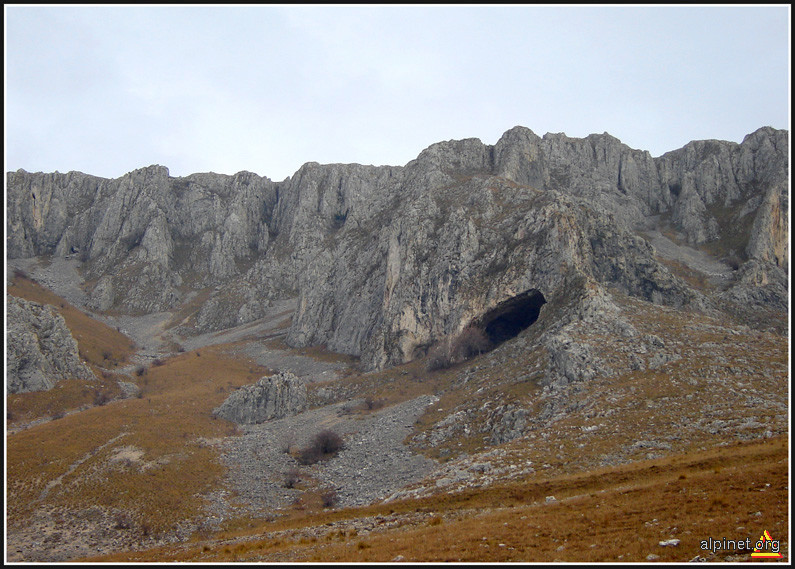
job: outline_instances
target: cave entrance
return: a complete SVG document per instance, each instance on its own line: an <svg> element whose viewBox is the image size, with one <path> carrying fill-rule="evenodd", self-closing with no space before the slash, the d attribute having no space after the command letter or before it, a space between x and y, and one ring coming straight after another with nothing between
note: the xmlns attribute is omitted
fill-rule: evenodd
<svg viewBox="0 0 795 569"><path fill-rule="evenodd" d="M541 307L546 301L542 293L534 288L502 302L479 319L479 326L485 333L493 345L498 345L516 336L534 323L538 318Z"/></svg>

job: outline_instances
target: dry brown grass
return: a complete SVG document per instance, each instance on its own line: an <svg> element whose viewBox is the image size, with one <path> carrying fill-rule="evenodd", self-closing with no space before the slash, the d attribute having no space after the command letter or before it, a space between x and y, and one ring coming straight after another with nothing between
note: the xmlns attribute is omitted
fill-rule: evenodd
<svg viewBox="0 0 795 569"><path fill-rule="evenodd" d="M125 365L136 349L135 343L118 331L100 322L81 311L50 291L26 277L15 275L7 290L9 294L31 301L53 306L63 317L67 326L78 343L80 355L98 374L96 367L111 368Z"/></svg>
<svg viewBox="0 0 795 569"><path fill-rule="evenodd" d="M220 484L225 470L216 457L216 452L205 440L235 433L234 425L213 417L210 411L222 402L230 390L256 380L264 372L256 363L227 356L222 346L203 348L201 358L191 351L165 360L163 365L147 370L142 398L117 401L77 413L7 436L8 524L21 524L33 510L40 506L64 506L75 511L95 505L131 511L137 521L146 523L152 532L167 532L179 522L199 514L203 506L201 495ZM140 460L124 462L112 460L120 448L130 446L142 452Z"/></svg>
<svg viewBox="0 0 795 569"><path fill-rule="evenodd" d="M7 426L12 427L19 424L42 418L52 417L85 407L93 406L117 398L121 393L118 383L111 378L99 381L71 379L58 382L53 389L47 391L13 394L7 395Z"/></svg>
<svg viewBox="0 0 795 569"><path fill-rule="evenodd" d="M696 289L705 292L715 289L715 286L711 284L704 274L691 268L682 262L657 256L656 259L667 267L672 273L680 278Z"/></svg>
<svg viewBox="0 0 795 569"><path fill-rule="evenodd" d="M94 561L203 561L386 562L402 555L404 560L420 562L439 561L487 562L509 561L642 562L652 552L663 562L687 561L698 555L708 557L699 542L708 538L755 539L767 528L774 539L786 539L789 531L788 512L788 438L782 437L765 441L740 443L705 451L571 475L517 481L486 489L356 509L308 515L300 519L282 520L234 534L219 534L216 539L183 546L90 559ZM327 524L369 516L407 516L421 514L423 519L365 535L349 530L323 531ZM675 537L681 541L678 547L661 547L658 542ZM263 533L290 530L279 539L256 537ZM558 500L548 504L544 497L554 495ZM310 526L318 529L314 534L305 532Z"/></svg>
<svg viewBox="0 0 795 569"><path fill-rule="evenodd" d="M189 302L182 305L173 315L165 325L166 329L182 325L189 326L194 324L193 320L196 315L212 293L213 289L208 287L197 292L196 296Z"/></svg>
<svg viewBox="0 0 795 569"><path fill-rule="evenodd" d="M225 532L212 536L198 536L196 542L135 553L119 553L103 561L389 561L401 554L406 561L642 561L653 552L663 561L685 561L704 553L697 549L700 539L757 537L766 528L776 539L789 535L787 437L715 448L722 439L714 435L692 436L687 453L611 467L599 467L599 458L631 444L645 433L660 434L660 423L699 420L705 405L728 405L735 417L761 417L769 411L745 404L745 396L722 379L691 384L683 380L704 377L701 370L715 364L711 354L702 353L702 342L718 342L729 366L742 367L750 389L779 395L787 381L788 339L747 330L728 337L716 319L616 297L624 313L641 334L657 334L684 357L657 370L643 369L593 382L591 402L600 410L622 407L607 419L572 412L555 424L557 433L545 440L531 436L505 445L509 462L532 460L538 471L519 480L490 487L358 509L324 510L322 489L311 487L284 517L267 524L248 519L230 520ZM129 509L161 532L201 511L201 493L219 485L223 472L213 452L201 440L235 432L231 424L212 419L209 412L234 388L263 376L263 369L227 356L222 345L171 358L142 377L143 399L114 403L31 429L30 438L9 437L9 521L22 522L51 480L60 479L42 503L80 508L93 503ZM461 405L493 400L525 402L530 409L540 389L533 377L512 383L507 380L531 369L544 369L543 354L536 349L495 365L485 365L496 351L443 371L427 373L421 360L370 374L351 373L333 383L340 389L390 405L432 392L441 397L414 426L421 433ZM359 535L352 529L329 531L326 524L351 522L365 516L401 516L401 527ZM600 347L600 356L619 369L628 358L612 338L585 334L579 339ZM482 449L482 433L450 440L447 445L468 452ZM111 461L123 445L143 450L141 461L125 465ZM293 351L317 358L337 358L317 348ZM658 547L657 542L674 536L682 540L678 548ZM583 427L604 421L596 436L584 437ZM480 369L463 385L462 373L476 364ZM280 337L269 342L273 348L286 349ZM547 505L543 499L551 493L560 501ZM266 532L284 532L284 536L264 539ZM675 407L690 395L696 402ZM153 489L150 497L141 494L141 486ZM586 391L572 397L588 402Z"/></svg>

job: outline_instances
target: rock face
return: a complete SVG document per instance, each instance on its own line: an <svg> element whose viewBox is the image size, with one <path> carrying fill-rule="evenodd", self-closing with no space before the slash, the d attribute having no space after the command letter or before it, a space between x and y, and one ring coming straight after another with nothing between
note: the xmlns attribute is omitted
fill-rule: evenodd
<svg viewBox="0 0 795 569"><path fill-rule="evenodd" d="M65 379L85 379L96 380L94 373L79 359L77 343L66 326L64 319L52 307L7 295L7 360L6 383L8 393L50 390L59 381Z"/></svg>
<svg viewBox="0 0 795 569"><path fill-rule="evenodd" d="M22 171L8 173L8 256L80 255L86 277L94 281L90 304L95 309L143 313L175 308L203 289L211 292L198 308L193 325L197 331L217 330L259 319L273 300L295 298L299 304L286 340L293 346L324 344L330 349L360 357L368 370L406 361L425 353L434 343L459 332L512 298L535 291L552 306L574 283L608 285L658 304L705 306L706 300L656 260L654 249L639 235L645 230L666 228L678 233L682 239L738 266L737 279L721 294L725 302L780 307L788 304L788 132L765 127L747 136L743 142L697 141L655 159L646 151L633 150L606 133L578 139L559 134L537 135L525 127L514 127L492 146L473 139L436 143L403 167L305 163L292 177L278 183L244 171L233 176L202 174L173 179L165 168L153 165L112 181L81 174L32 174Z"/></svg>
<svg viewBox="0 0 795 569"><path fill-rule="evenodd" d="M276 375L262 378L255 384L243 387L233 393L217 408L213 412L216 416L241 424L254 424L281 418L301 412L305 409L307 402L307 393L306 386L303 381L290 372L282 372Z"/></svg>
<svg viewBox="0 0 795 569"><path fill-rule="evenodd" d="M86 277L100 279L92 295L92 307L99 310L116 306L132 313L146 313L173 308L182 297L181 285L210 286L240 274L241 266L267 245L269 234L266 210L272 208L276 189L268 179L244 172L231 176L204 174L175 179L168 176L168 170L160 166L151 166L130 173L116 180L108 180L74 172L63 174L44 174L10 173L8 180L15 188L7 197L9 234L7 245L9 258L52 254L60 256L77 255L85 262Z"/></svg>

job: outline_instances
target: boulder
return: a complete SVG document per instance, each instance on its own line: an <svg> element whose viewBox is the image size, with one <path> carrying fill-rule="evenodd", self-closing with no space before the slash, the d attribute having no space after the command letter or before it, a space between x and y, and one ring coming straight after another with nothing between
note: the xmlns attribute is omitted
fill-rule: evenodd
<svg viewBox="0 0 795 569"><path fill-rule="evenodd" d="M281 372L275 375L263 377L255 384L242 387L233 393L218 407L214 410L212 414L239 424L255 424L296 414L304 410L307 404L307 389L303 381L290 372Z"/></svg>

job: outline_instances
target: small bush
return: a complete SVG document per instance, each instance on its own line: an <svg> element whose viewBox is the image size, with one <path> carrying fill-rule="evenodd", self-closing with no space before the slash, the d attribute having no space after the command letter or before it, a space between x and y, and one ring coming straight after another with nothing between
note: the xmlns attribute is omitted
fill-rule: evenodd
<svg viewBox="0 0 795 569"><path fill-rule="evenodd" d="M300 480L300 475L298 469L290 469L285 475L284 487L291 489L295 487Z"/></svg>
<svg viewBox="0 0 795 569"><path fill-rule="evenodd" d="M109 402L111 398L106 392L99 390L94 393L94 405L98 406L102 406Z"/></svg>
<svg viewBox="0 0 795 569"><path fill-rule="evenodd" d="M308 465L330 458L337 454L343 447L343 442L341 437L332 431L327 429L320 432L315 436L310 446L300 451L297 459L301 464Z"/></svg>
<svg viewBox="0 0 795 569"><path fill-rule="evenodd" d="M135 371L135 375L139 377L143 376L146 372L146 368L142 366L138 366Z"/></svg>
<svg viewBox="0 0 795 569"><path fill-rule="evenodd" d="M325 492L321 495L321 503L324 508L332 508L336 506L338 499L336 492L333 490Z"/></svg>
<svg viewBox="0 0 795 569"><path fill-rule="evenodd" d="M428 371L450 368L454 364L464 361L492 349L493 345L483 330L474 326L469 326L454 338L448 337L443 339L429 350L426 365Z"/></svg>
<svg viewBox="0 0 795 569"><path fill-rule="evenodd" d="M452 349L453 359L456 361L462 361L481 354L489 350L493 347L492 343L483 331L479 328L472 326L465 329L453 342Z"/></svg>
<svg viewBox="0 0 795 569"><path fill-rule="evenodd" d="M364 402L367 410L374 410L382 408L384 405L384 399L375 399L371 397L367 397Z"/></svg>
<svg viewBox="0 0 795 569"><path fill-rule="evenodd" d="M343 442L341 436L330 430L324 430L317 434L314 440L314 444L320 451L324 455L331 455L336 453L343 448Z"/></svg>
<svg viewBox="0 0 795 569"><path fill-rule="evenodd" d="M160 366L164 365L164 361L162 359L158 358L156 358L152 363L153 366Z"/></svg>

